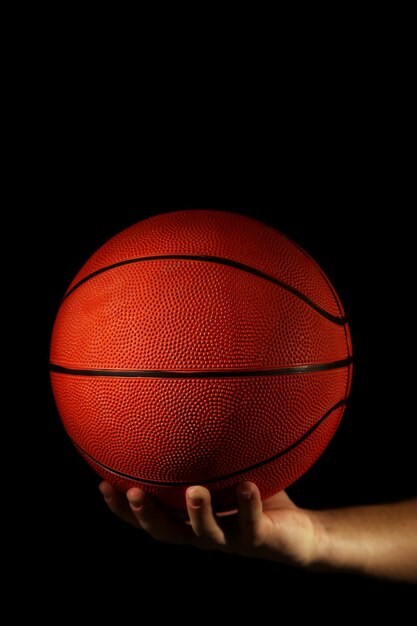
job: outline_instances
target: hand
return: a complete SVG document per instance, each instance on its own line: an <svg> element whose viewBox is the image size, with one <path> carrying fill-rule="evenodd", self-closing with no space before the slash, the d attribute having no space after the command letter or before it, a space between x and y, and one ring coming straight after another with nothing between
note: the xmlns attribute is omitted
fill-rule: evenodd
<svg viewBox="0 0 417 626"><path fill-rule="evenodd" d="M182 521L170 515L151 497L140 489L133 488L125 495L117 491L106 481L100 484L100 490L110 510L124 520L144 530L157 540L170 543L189 544L204 549L217 549L242 555L269 559L304 566L313 565L318 547L321 542L324 529L315 513L298 508L283 491L262 502L258 488L254 483L244 482L237 487L238 509L237 513L225 516L217 516L212 512L210 492L202 486L191 486L186 493L189 522Z"/></svg>

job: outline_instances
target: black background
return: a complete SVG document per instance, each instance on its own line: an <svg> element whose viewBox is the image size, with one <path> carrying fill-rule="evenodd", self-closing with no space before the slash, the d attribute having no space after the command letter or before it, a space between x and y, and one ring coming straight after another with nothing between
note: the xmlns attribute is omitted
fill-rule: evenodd
<svg viewBox="0 0 417 626"><path fill-rule="evenodd" d="M38 500L34 564L43 562L44 588L76 607L84 601L94 604L91 587L93 580L99 583L102 611L108 603L150 602L166 615L175 610L180 616L188 602L201 598L214 619L220 615L246 615L246 600L255 611L296 591L302 595L361 598L370 603L384 593L384 602L409 599L415 588L342 574L315 574L272 563L160 544L113 517L107 510L97 489L99 479L78 455L61 426L49 385L48 356L50 333L60 300L78 269L99 246L123 228L155 214L172 210L205 208L234 211L250 215L283 231L307 250L326 272L342 300L351 328L355 360L352 393L341 426L326 452L310 471L287 491L299 506L318 508L393 501L415 495L416 472L413 351L415 343L413 292L415 287L413 234L407 200L409 191L400 162L380 158L371 164L358 154L334 161L331 154L311 168L279 164L255 173L255 164L227 168L227 159L222 160L220 169L187 160L187 167L171 167L153 160L126 165L104 159L90 168L87 158L72 166L56 164L46 174L51 183L45 186L45 212L40 209L34 221L40 241L35 272L42 280L36 286L36 306L42 310L40 340L41 361L37 418L33 431L39 480L32 490ZM218 607L219 599L226 603L222 611Z"/></svg>
<svg viewBox="0 0 417 626"><path fill-rule="evenodd" d="M28 536L30 552L22 557L21 577L44 590L37 597L43 610L58 593L66 610L72 604L83 617L82 600L89 600L92 607L134 606L141 621L144 606L189 620L189 599L201 599L204 616L209 610L213 619L245 615L249 608L280 620L278 607L290 597L298 613L310 590L315 600L305 605L321 614L330 593L341 598L344 612L359 597L378 600L406 596L410 588L351 576L303 573L281 565L157 544L109 515L97 490L98 479L72 447L61 426L49 386L48 355L52 325L63 294L79 268L99 246L123 228L160 211L188 208L208 208L245 212L287 233L318 261L338 291L350 323L355 358L352 393L342 424L320 461L288 491L298 505L317 508L396 500L415 494L416 458L413 433L415 420L415 304L415 235L411 219L415 205L415 169L412 162L414 111L409 74L404 58L394 57L392 40L354 57L355 34L343 43L343 52L333 57L331 44L312 31L317 39L310 48L301 46L298 67L289 64L300 42L290 43L282 56L273 51L271 69L245 45L239 48L239 61L230 56L223 76L210 82L211 58L192 66L189 47L182 60L165 53L159 68L151 65L158 43L141 58L133 52L134 69L120 59L101 58L102 50L75 60L73 40L55 57L55 43L40 59L32 49L15 81L24 87L15 102L17 116L7 160L17 165L4 215L17 221L14 230L4 227L7 282L9 266L15 271L12 296L3 303L7 321L17 321L17 333L10 332L11 343L18 342L13 414L18 431L11 452L21 462L23 477L7 476L8 481L18 492L21 536ZM16 306L14 291L22 297L22 306ZM213 45L211 39L204 47L210 57Z"/></svg>
<svg viewBox="0 0 417 626"><path fill-rule="evenodd" d="M77 454L60 424L50 388L48 358L51 329L62 295L80 267L99 246L123 228L160 211L188 208L214 208L247 213L286 232L318 261L338 291L351 326L355 361L351 398L340 428L320 461L288 491L298 505L316 508L398 500L416 494L415 405L415 226L415 105L412 88L411 39L391 14L373 10L369 19L365 12L326 17L321 28L309 18L267 33L263 27L247 28L235 11L231 21L215 12L215 24L204 38L203 20L184 21L183 33L169 20L164 30L160 14L153 24L133 19L133 33L107 27L96 12L93 21L80 18L40 22L19 20L17 42L8 57L12 85L6 85L5 135L9 134L2 171L9 192L2 211L4 344L10 342L12 357L3 359L6 371L4 423L16 426L12 439L4 436L5 482L17 498L17 503L4 499L3 517L12 520L12 533L3 532L4 550L11 555L11 565L3 570L12 588L14 614L65 621L73 611L76 621L115 616L118 622L225 621L292 621L303 616L333 623L352 614L354 618L374 617L392 607L397 623L409 620L406 600L415 598L415 588L348 575L301 572L282 565L158 544L109 515L97 490L98 479Z"/></svg>

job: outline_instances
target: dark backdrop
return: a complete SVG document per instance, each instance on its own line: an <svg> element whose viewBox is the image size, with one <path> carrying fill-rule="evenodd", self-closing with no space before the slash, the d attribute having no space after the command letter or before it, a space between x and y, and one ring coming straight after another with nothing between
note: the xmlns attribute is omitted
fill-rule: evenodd
<svg viewBox="0 0 417 626"><path fill-rule="evenodd" d="M324 168L308 174L278 165L252 180L250 168L229 175L226 166L220 171L199 171L198 164L180 173L148 163L125 169L109 164L89 170L88 159L64 172L58 164L48 174L51 182L34 220L40 241L36 270L41 276L42 293L36 292L36 305L42 312L40 324L39 399L34 435L38 473L43 479L32 487L39 502L36 517L36 555L32 561L44 563L45 588L76 605L90 597L92 581L98 582L102 605L108 602L150 601L162 610L182 615L189 597L205 599L215 619L226 611L228 616L245 615L245 599L249 593L251 606L267 607L295 591L322 597L323 592L342 598L408 598L415 588L346 575L310 574L277 564L159 544L119 521L106 510L97 489L99 480L75 451L62 429L49 386L48 369L49 336L61 298L78 269L101 244L125 227L160 212L186 208L209 208L246 213L283 231L307 250L326 272L340 296L348 317L352 334L355 360L352 392L343 421L333 441L316 465L287 491L299 506L317 508L392 501L416 495L416 458L413 432L415 427L413 351L415 347L413 291L415 286L413 228L410 222L401 168L388 167L342 166L328 159ZM223 610L216 608L221 597L226 604Z"/></svg>

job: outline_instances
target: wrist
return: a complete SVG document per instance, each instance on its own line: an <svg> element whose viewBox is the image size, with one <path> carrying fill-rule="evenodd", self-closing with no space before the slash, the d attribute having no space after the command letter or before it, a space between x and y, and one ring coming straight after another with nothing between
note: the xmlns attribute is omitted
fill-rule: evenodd
<svg viewBox="0 0 417 626"><path fill-rule="evenodd" d="M308 562L306 562L306 567L314 571L328 571L336 568L333 540L332 525L329 521L326 511L321 512L309 511L309 515L313 526L314 540L312 543L310 555Z"/></svg>
<svg viewBox="0 0 417 626"><path fill-rule="evenodd" d="M360 549L357 535L352 530L352 524L346 525L344 518L346 511L334 509L314 512L316 523L317 540L313 557L310 567L316 571L341 571L362 573L364 547Z"/></svg>

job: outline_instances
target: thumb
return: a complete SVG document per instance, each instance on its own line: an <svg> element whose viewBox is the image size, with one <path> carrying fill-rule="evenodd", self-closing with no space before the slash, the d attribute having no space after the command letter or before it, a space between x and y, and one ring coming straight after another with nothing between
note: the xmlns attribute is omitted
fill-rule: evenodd
<svg viewBox="0 0 417 626"><path fill-rule="evenodd" d="M269 498L263 501L263 509L268 510L280 508L285 509L294 509L298 508L290 498L284 490L275 494Z"/></svg>

